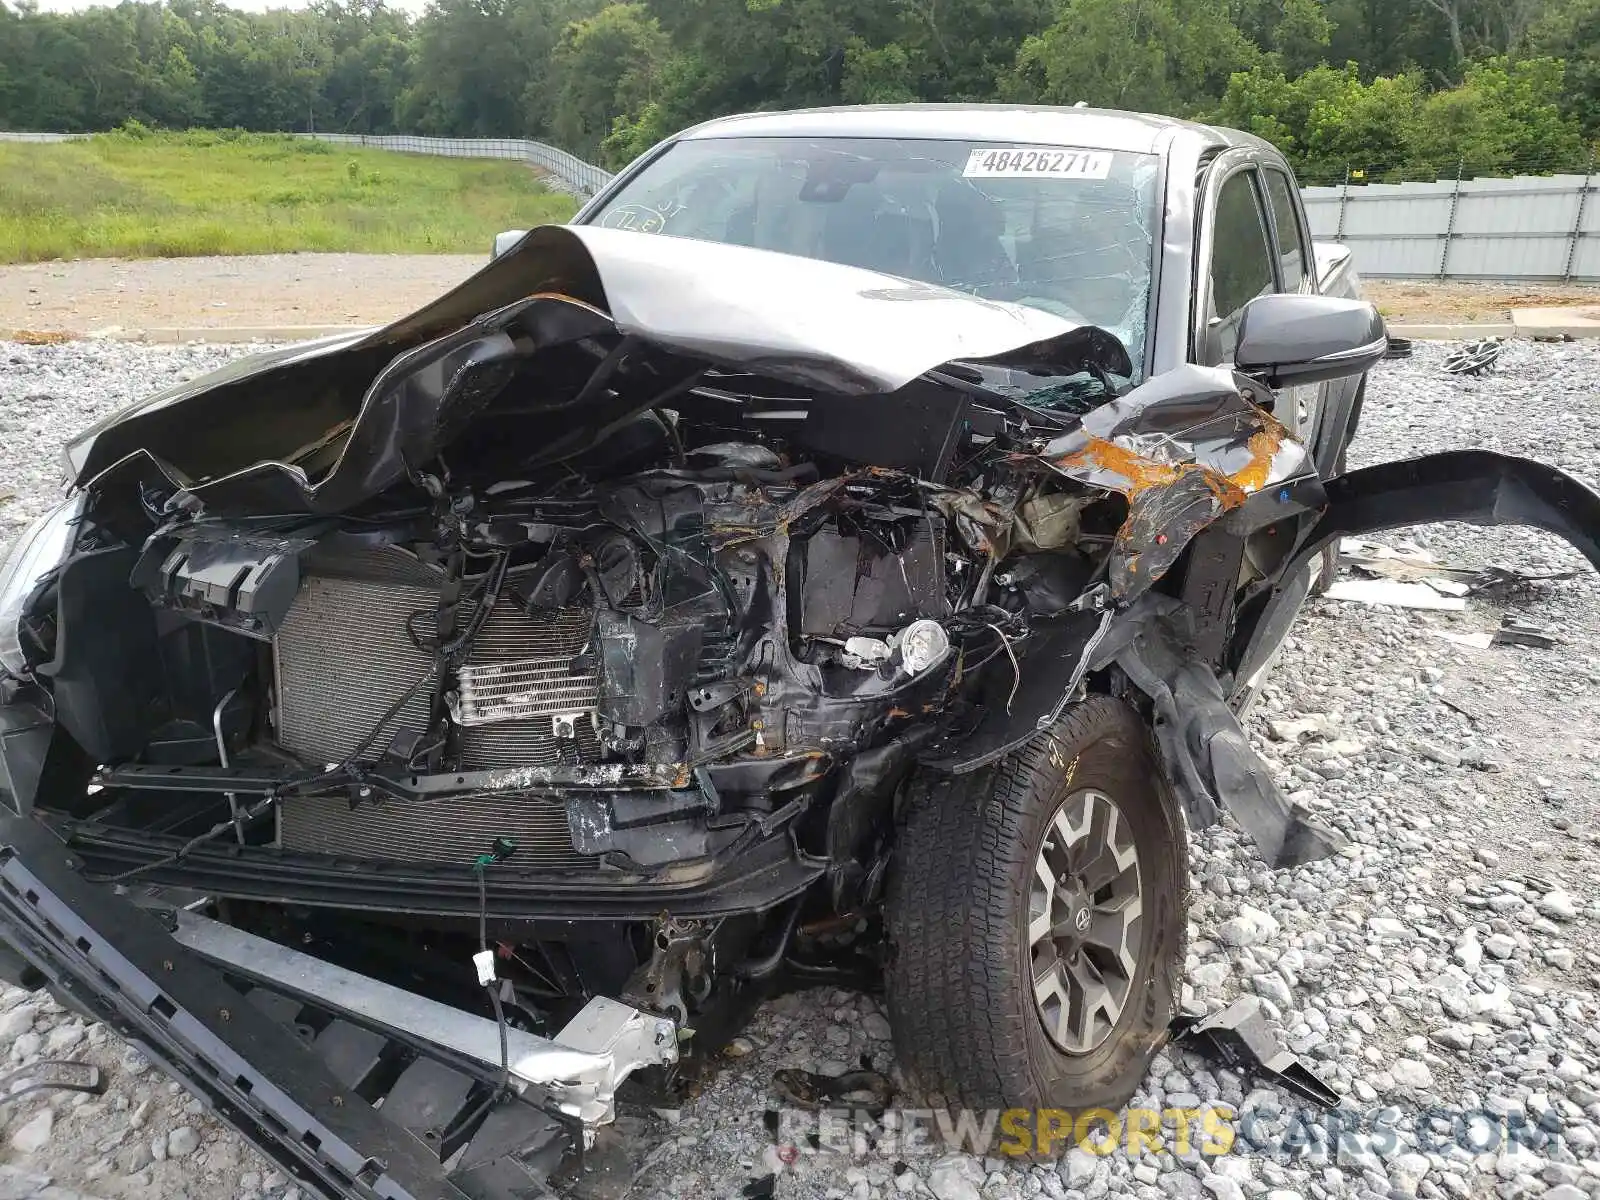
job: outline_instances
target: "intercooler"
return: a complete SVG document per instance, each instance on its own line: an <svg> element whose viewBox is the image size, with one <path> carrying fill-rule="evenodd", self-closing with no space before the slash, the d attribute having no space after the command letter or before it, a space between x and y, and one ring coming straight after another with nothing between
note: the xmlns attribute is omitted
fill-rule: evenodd
<svg viewBox="0 0 1600 1200"><path fill-rule="evenodd" d="M599 859L574 852L564 805L540 796L515 795L487 797L462 797L410 803L388 802L353 806L343 797L298 798L283 802L279 836L284 849L354 858L466 865L491 848L498 838L508 837L518 846L511 862L514 867L557 869L596 868Z"/></svg>
<svg viewBox="0 0 1600 1200"><path fill-rule="evenodd" d="M407 636L408 619L420 630L433 629L442 576L398 550L380 550L308 561L300 590L274 642L276 740L309 763L337 763L366 743L365 758L379 757L400 732L423 733L427 724L432 686L423 686L386 722L383 717L430 669L432 659ZM597 704L598 665L573 665L590 640L591 614L578 608L527 614L502 598L472 645L464 675L477 676L492 710L516 717L459 727L462 769L473 770L591 761L599 755L591 717ZM350 807L344 800L294 800L282 808L282 844L288 849L373 858L467 862L501 835L517 840L519 860L547 865L589 865L594 861L574 854L562 806L536 796Z"/></svg>

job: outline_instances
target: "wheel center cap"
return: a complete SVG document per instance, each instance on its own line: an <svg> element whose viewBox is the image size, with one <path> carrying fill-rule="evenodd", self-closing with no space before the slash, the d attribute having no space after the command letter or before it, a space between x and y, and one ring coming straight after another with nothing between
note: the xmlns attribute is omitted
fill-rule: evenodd
<svg viewBox="0 0 1600 1200"><path fill-rule="evenodd" d="M1092 922L1092 913L1088 907L1084 906L1077 909L1073 917L1073 925L1080 934L1088 931Z"/></svg>

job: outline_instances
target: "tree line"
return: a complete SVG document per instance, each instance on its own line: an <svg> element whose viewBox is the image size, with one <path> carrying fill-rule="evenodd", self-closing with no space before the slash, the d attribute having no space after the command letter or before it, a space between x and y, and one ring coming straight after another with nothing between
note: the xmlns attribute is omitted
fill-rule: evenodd
<svg viewBox="0 0 1600 1200"><path fill-rule="evenodd" d="M211 0L139 0L63 14L0 1L0 128L93 132L135 121L149 126L541 138L615 166L684 125L734 111L833 104L987 100L1114 107L1196 117L1251 130L1281 145L1308 181L1588 168L1600 130L1600 0L630 0L436 0L415 20L377 0L316 0L306 9L243 13Z"/></svg>

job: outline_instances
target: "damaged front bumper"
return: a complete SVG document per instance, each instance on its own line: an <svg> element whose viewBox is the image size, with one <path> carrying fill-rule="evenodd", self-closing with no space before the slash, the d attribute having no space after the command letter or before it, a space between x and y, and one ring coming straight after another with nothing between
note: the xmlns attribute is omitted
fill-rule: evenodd
<svg viewBox="0 0 1600 1200"><path fill-rule="evenodd" d="M590 1144L598 1127L612 1121L617 1087L635 1070L676 1062L679 1042L674 1023L605 998L595 998L552 1040L508 1029L506 1060L515 1097L503 1098L469 1143L450 1144L451 1111L471 1107L500 1074L499 1030L495 1022L407 992L187 912L150 910L80 876L77 863L43 827L26 818L0 817L0 941L13 947L58 996L112 1027L305 1186L328 1196L441 1197L517 1195L532 1176L528 1155L539 1150L550 1167L549 1148L565 1134L573 1148ZM388 1085L383 1109L374 1109L372 1091L392 1039L412 1065ZM278 1016L302 1011L302 1001L332 1020L319 1031ZM466 1151L447 1175L441 1161L464 1146ZM415 1071L406 1105L393 1099ZM425 1129L401 1112L427 1113ZM494 1152L476 1145L487 1136Z"/></svg>
<svg viewBox="0 0 1600 1200"><path fill-rule="evenodd" d="M175 912L174 940L213 964L287 994L347 1014L363 1014L380 1023L491 1067L500 1063L496 1023L284 947L271 941L188 912ZM532 1085L548 1092L561 1112L582 1122L587 1131L614 1118L616 1088L634 1069L668 1065L677 1059L676 1028L671 1020L647 1015L617 1001L597 996L551 1041L517 1029L508 1030L506 1067L514 1087L523 1092Z"/></svg>

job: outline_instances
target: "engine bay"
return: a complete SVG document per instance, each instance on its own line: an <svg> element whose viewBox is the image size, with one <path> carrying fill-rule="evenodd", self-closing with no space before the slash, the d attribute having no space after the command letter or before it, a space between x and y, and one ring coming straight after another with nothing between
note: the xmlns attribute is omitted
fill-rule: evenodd
<svg viewBox="0 0 1600 1200"><path fill-rule="evenodd" d="M130 580L128 640L141 608L149 660L128 669L165 694L120 715L97 676L93 728L76 728L71 704L62 719L98 763L178 771L217 762L303 781L280 796L271 842L286 851L416 863L465 864L498 836L517 843L521 865L641 875L714 857L758 825L768 838L838 786L836 767L896 741L900 770L940 732L957 729L1014 688L1034 619L1060 617L1095 581L1128 505L1039 467L1033 454L1070 424L1070 411L1022 405L956 376L867 400L804 393L759 376L688 365L616 337L585 339L534 355L504 378L435 461L344 514L227 515L138 483L139 513L156 524L138 544L108 544L104 553ZM1091 361L1078 370L991 368L1016 390L1048 380L1080 407L1118 393L1117 381ZM581 403L606 408L565 445L522 432ZM136 514L102 507L106 541ZM105 783L159 783L126 773Z"/></svg>

